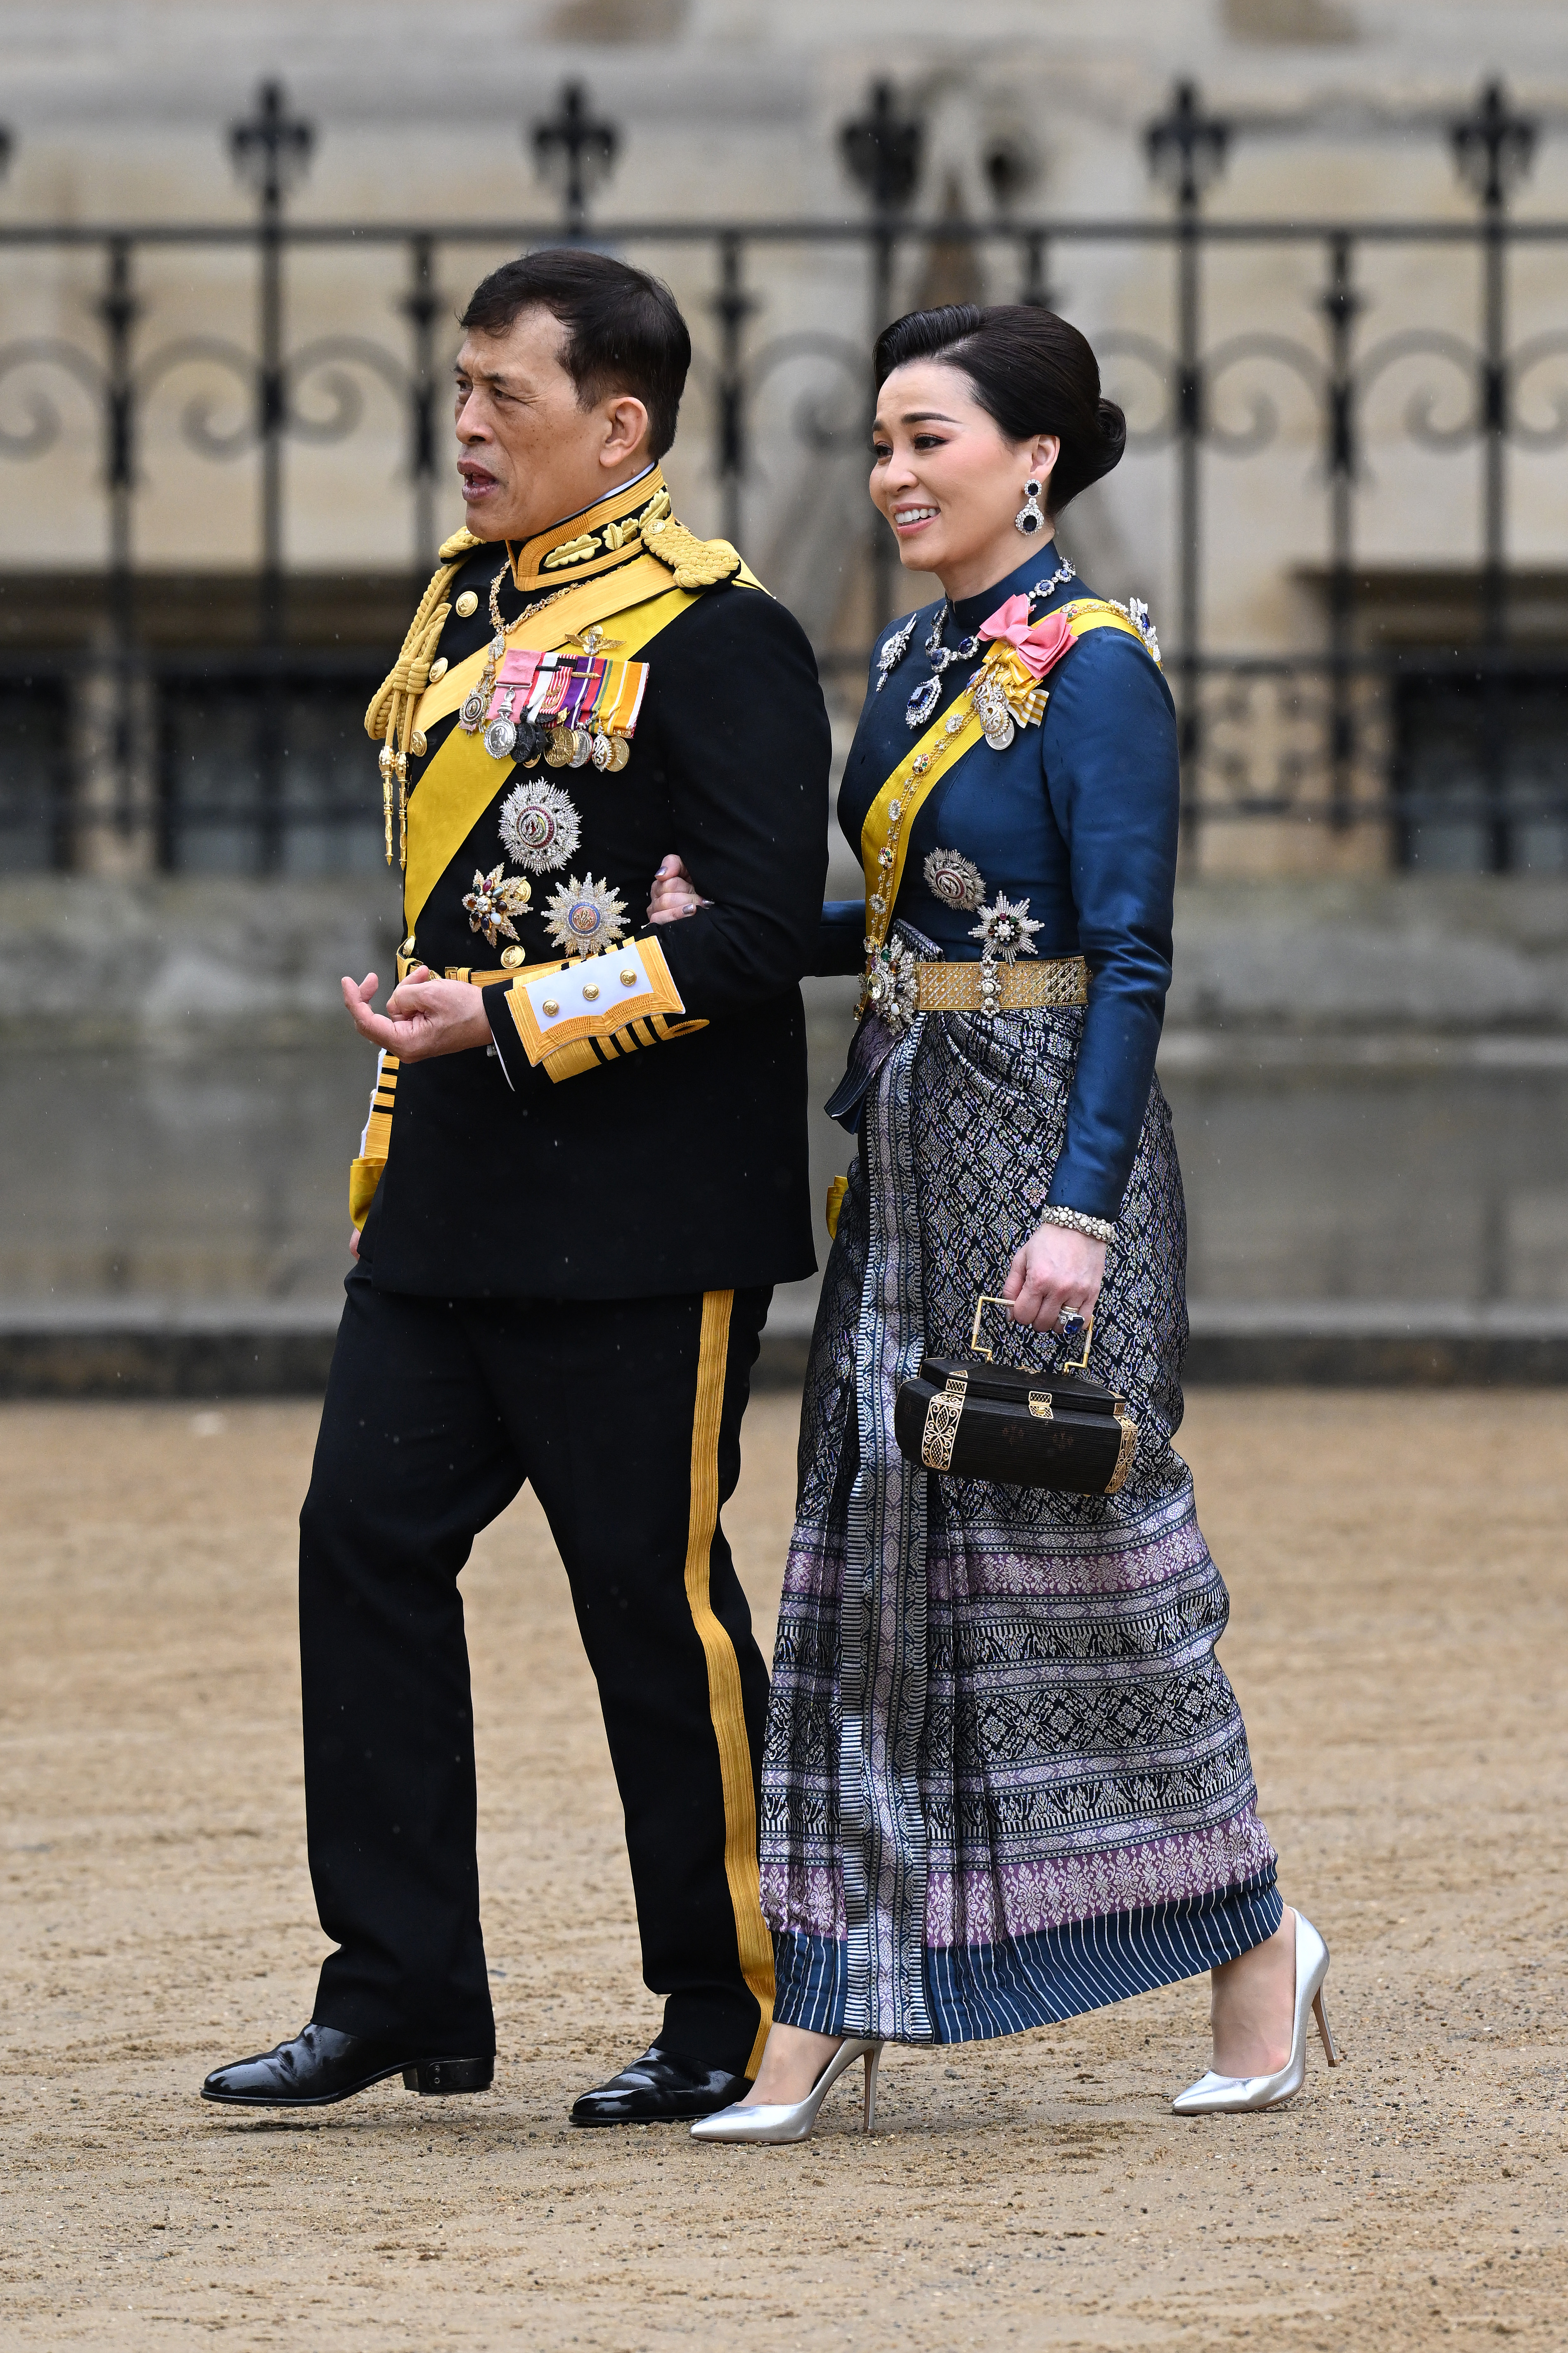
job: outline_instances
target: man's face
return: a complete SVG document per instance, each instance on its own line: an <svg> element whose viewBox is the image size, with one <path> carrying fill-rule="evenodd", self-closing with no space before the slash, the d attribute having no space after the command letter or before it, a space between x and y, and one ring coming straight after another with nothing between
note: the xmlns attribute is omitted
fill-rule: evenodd
<svg viewBox="0 0 1568 2353"><path fill-rule="evenodd" d="M648 462L647 414L640 401L614 393L584 408L560 356L566 331L552 312L537 305L525 311L502 333L468 333L456 363L456 425L468 528L484 541L522 541L580 511L641 470Z"/></svg>

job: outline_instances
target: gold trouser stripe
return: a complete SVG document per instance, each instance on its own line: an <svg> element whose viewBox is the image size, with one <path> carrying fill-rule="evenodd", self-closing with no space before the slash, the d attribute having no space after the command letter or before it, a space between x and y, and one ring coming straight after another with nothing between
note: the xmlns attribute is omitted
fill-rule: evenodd
<svg viewBox="0 0 1568 2353"><path fill-rule="evenodd" d="M736 1653L731 1638L712 1610L710 1596L710 1555L718 1521L718 1456L733 1293L722 1290L703 1294L691 1458L689 1521L685 1580L688 1601L706 1658L711 1716L719 1755L725 1822L724 1865L734 1914L742 1972L761 2010L760 2027L744 2073L754 2079L772 2020L774 1986L772 1941L761 1911L757 1825L752 1765Z"/></svg>

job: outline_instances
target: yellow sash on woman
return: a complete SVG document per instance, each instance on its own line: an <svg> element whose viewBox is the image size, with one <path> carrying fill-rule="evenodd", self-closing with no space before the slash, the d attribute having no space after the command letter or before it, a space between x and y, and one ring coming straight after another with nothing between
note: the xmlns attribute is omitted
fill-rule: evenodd
<svg viewBox="0 0 1568 2353"><path fill-rule="evenodd" d="M882 946L891 922L914 820L934 787L983 737L984 731L973 686L920 737L880 788L863 822L860 845L866 889L866 941L868 958ZM986 672L998 683L1016 724L1037 723L1042 719L1047 692L1037 684L1011 645L1001 639L991 644L974 683ZM1074 640L1090 630L1107 627L1121 629L1144 645L1144 637L1129 617L1107 600L1082 599L1057 609L1066 617Z"/></svg>

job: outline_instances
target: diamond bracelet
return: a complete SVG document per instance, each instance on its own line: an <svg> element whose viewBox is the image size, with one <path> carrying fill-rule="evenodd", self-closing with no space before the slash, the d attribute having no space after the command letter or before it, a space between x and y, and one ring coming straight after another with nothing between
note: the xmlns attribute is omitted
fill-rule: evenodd
<svg viewBox="0 0 1568 2353"><path fill-rule="evenodd" d="M1040 1222L1076 1231L1089 1238L1109 1244L1115 1239L1116 1223L1067 1208L1053 1205L1045 1207L1037 1213Z"/></svg>

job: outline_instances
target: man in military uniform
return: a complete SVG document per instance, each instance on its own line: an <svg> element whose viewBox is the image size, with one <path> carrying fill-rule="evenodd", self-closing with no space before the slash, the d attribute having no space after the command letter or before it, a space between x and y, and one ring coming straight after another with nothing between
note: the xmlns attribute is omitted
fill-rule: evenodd
<svg viewBox="0 0 1568 2353"><path fill-rule="evenodd" d="M564 250L506 264L480 285L464 315L456 419L469 527L451 540L366 726L381 741L388 854L405 859L405 936L384 1015L375 976L342 985L351 1014L382 1057L350 1197L357 1245L301 1528L301 1636L309 1852L328 1957L310 2025L289 2042L208 2076L205 2096L239 2105L323 2104L395 2073L423 2093L482 2090L493 2080L494 2029L479 1920L470 1683L458 1579L475 1536L531 1481L559 1546L600 1697L625 1814L647 1984L665 2003L654 2048L573 2110L583 2124L695 2116L728 2104L754 2073L772 2012L771 1946L759 1907L755 1812L767 1681L719 1517L739 1473L739 1428L772 1284L810 1272L801 976L813 952L824 880L828 728L807 640L724 542L700 542L675 520L657 461L671 442L690 342L668 290L612 259ZM712 904L661 932L642 919L654 873L672 850Z"/></svg>

